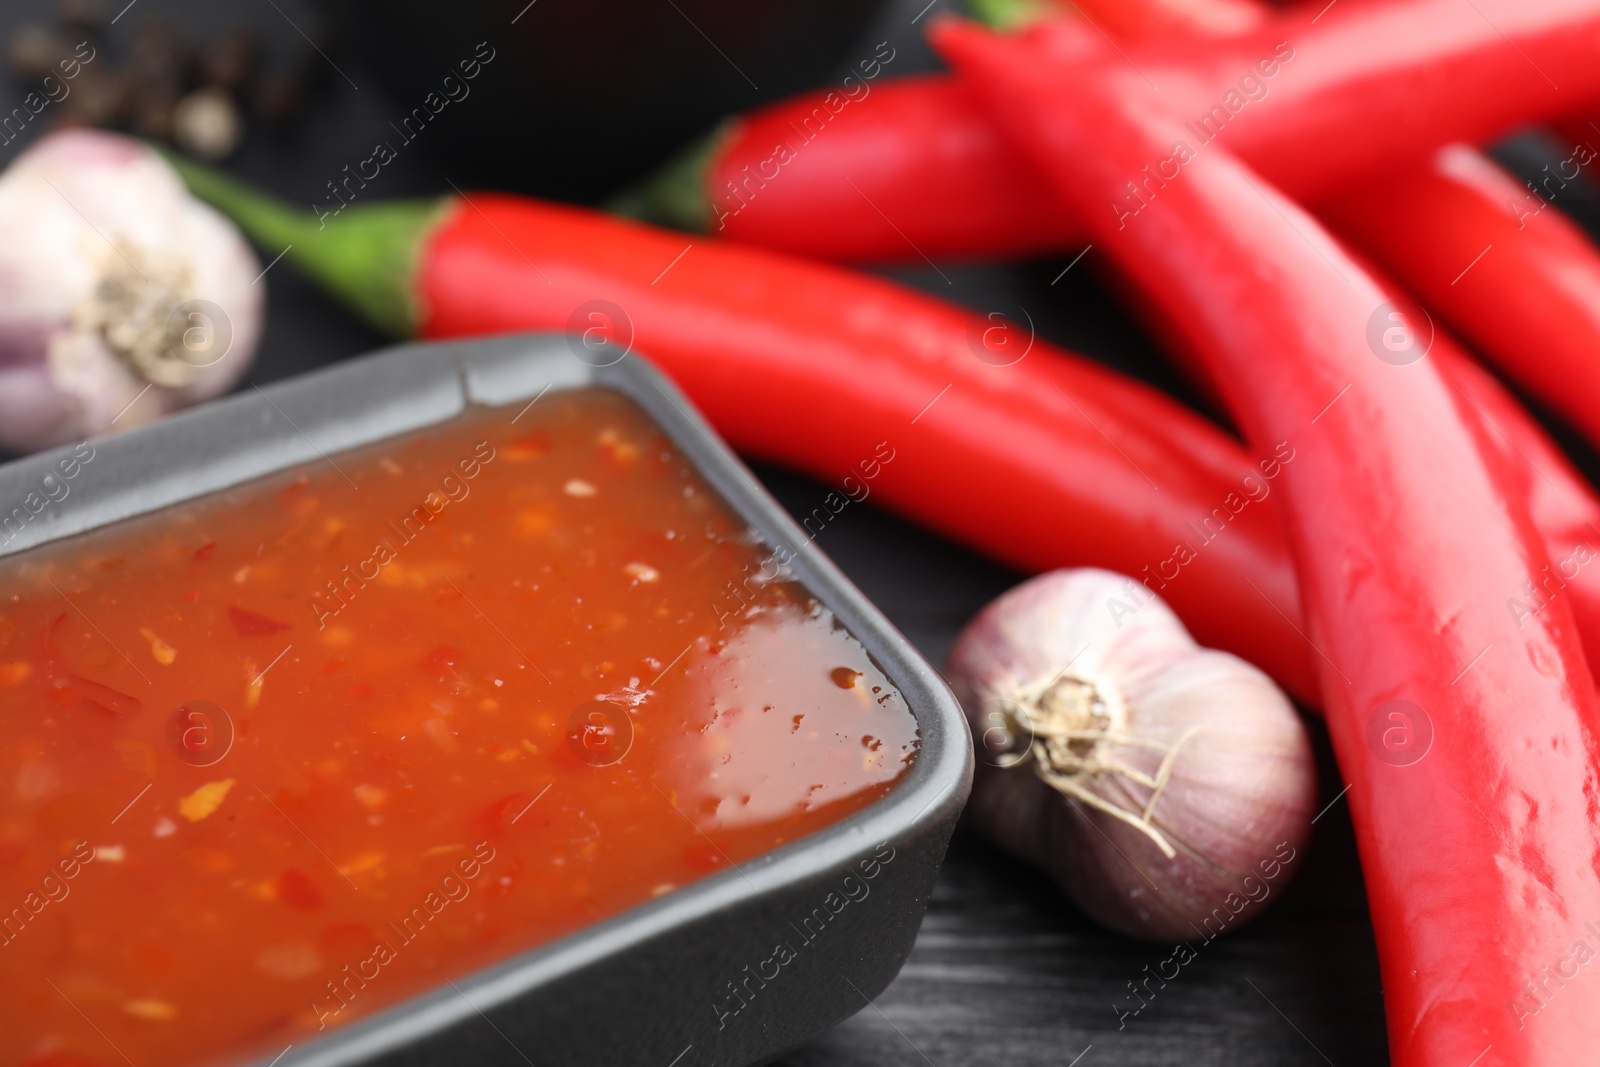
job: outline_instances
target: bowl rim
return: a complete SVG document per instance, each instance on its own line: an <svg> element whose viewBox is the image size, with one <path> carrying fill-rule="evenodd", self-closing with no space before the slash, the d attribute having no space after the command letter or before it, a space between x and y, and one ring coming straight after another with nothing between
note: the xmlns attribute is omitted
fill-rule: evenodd
<svg viewBox="0 0 1600 1067"><path fill-rule="evenodd" d="M637 353L585 346L582 338L537 332L474 340L401 344L276 384L233 394L145 426L87 442L93 452L67 484L60 465L84 446L65 446L0 465L0 524L14 518L13 506L53 478L68 491L18 526L0 526L0 558L299 466L448 420L475 406L500 408L524 400L515 421L552 389L610 388L641 406L765 545L790 549L789 569L862 645L900 693L917 721L920 750L909 774L882 797L856 813L767 853L410 997L256 1063L325 1067L364 1061L484 1013L564 976L727 908L771 896L849 864L878 845L905 839L956 819L970 788L974 759L966 717L940 675L837 568L762 486L668 378Z"/></svg>

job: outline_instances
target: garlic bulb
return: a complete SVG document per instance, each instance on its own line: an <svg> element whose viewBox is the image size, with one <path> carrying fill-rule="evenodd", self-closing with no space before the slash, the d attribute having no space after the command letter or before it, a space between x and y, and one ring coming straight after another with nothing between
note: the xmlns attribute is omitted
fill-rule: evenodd
<svg viewBox="0 0 1600 1067"><path fill-rule="evenodd" d="M990 603L964 630L951 653L947 676L966 710L980 757L967 817L1009 851L1047 868L1085 911L1116 931L1153 940L1208 939L1243 922L1286 883L1309 834L1316 794L1314 764L1308 736L1292 704L1262 672L1232 655L1199 647L1164 603L1132 579L1098 570L1066 570L1036 577Z"/></svg>
<svg viewBox="0 0 1600 1067"><path fill-rule="evenodd" d="M153 420L169 411L223 392L243 374L254 354L262 325L264 283L254 284L261 266L235 226L193 197L171 167L147 145L117 134L75 128L45 135L0 173L0 388L0 448L30 451Z"/></svg>

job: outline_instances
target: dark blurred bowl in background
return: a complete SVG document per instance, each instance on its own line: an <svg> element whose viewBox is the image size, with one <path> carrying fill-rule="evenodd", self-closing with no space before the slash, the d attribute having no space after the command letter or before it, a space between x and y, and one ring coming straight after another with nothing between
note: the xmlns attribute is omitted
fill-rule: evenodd
<svg viewBox="0 0 1600 1067"><path fill-rule="evenodd" d="M403 114L421 103L483 41L495 50L495 57L446 121L418 138L458 185L483 185L581 201L596 201L641 175L730 114L819 83L835 70L882 7L884 0L812 0L757 4L748 0L535 0L456 0L442 5L421 0L329 0L342 25L341 39L374 71Z"/></svg>

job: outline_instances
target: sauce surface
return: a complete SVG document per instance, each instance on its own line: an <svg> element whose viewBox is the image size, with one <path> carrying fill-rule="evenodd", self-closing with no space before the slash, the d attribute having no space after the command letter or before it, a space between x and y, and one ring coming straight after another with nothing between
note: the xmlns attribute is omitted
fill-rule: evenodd
<svg viewBox="0 0 1600 1067"><path fill-rule="evenodd" d="M0 560L0 1065L227 1064L264 1056L808 834L882 797L915 760L918 735L909 710L856 640L785 571L638 407L613 392L581 389L502 409L474 409L450 423Z"/></svg>

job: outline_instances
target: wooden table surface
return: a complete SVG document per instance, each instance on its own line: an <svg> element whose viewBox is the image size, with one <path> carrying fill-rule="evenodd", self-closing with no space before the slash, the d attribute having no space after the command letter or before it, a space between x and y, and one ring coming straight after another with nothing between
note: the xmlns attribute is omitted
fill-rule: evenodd
<svg viewBox="0 0 1600 1067"><path fill-rule="evenodd" d="M1321 762L1321 794L1330 805L1282 898L1255 923L1203 947L1176 977L1136 1000L1132 988L1172 952L1172 946L1142 944L1104 932L1075 910L1047 879L964 831L957 833L910 960L901 975L872 1005L780 1061L787 1067L1034 1067L1223 1067L1386 1064L1380 983L1348 814L1322 729L1313 725ZM940 665L959 628L983 604L1022 577L878 511L869 500L825 528L819 543L933 663ZM1162 366L1147 337L1117 313L1091 256L1053 285L1068 259L985 267L942 264L889 272L905 282L985 311L1025 308L1040 334L1194 399ZM393 108L355 58L341 54L340 64L362 87L355 93L333 78L319 88L305 121L287 136L253 136L230 165L243 175L307 205L322 196L324 182L380 135ZM270 313L261 355L246 384L270 382L370 350L385 341L331 304L285 261L267 275ZM245 17L281 44L294 42L286 21L312 19L307 0L210 5L202 0L144 0L135 13L174 12L201 31ZM927 0L896 0L868 41L891 40L899 51L891 76L934 67L913 21ZM383 171L382 197L434 194L448 190L449 161L409 152ZM829 487L773 469L757 472L791 512L810 512ZM1523 141L1499 153L1532 174L1544 160L1539 143ZM49 7L33 3L0 7L0 34ZM1563 195L1591 225L1597 216L1593 198L1576 190ZM1563 434L1583 466L1594 472L1594 455ZM18 150L15 144L0 149L0 165Z"/></svg>

